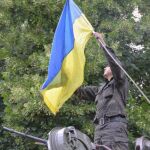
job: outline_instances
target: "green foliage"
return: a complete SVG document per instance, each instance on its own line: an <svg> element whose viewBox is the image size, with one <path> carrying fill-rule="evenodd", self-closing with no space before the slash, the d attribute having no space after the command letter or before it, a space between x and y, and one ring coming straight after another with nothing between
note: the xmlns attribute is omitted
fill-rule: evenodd
<svg viewBox="0 0 150 150"><path fill-rule="evenodd" d="M53 127L60 126L74 126L86 133L93 139L93 128L92 121L94 114L95 108L94 104L79 100L75 97L73 97L65 104L57 115L53 116L43 102L39 90L47 75L47 69L51 45L55 29L61 13L65 0L0 0L0 51L1 49L0 58L0 83L0 91L4 101L0 100L0 104L5 105L5 109L0 108L0 120L3 125L40 137L47 138L47 134ZM142 88L143 91L150 97L149 87L150 83L149 79L150 71L149 67L150 63L149 59L150 55L149 47L150 49L150 31L149 27L150 17L149 13L150 9L148 0L106 0L76 0L75 1L81 8L97 32L98 31L103 32L105 35L107 43L115 50L120 59L124 61L128 71L136 81ZM135 88L131 84L131 94L128 105L129 131L129 135L132 142L137 137L141 135L150 133L149 110L149 106L144 99ZM88 84L99 85L103 80L103 66L106 61L101 50L99 48L95 39L93 37L88 44L85 51L86 57L85 80L84 85ZM35 145L30 141L12 136L4 131L0 138L0 149L12 149L26 150L31 149L33 150L44 149L43 147ZM140 22L135 22L132 18L132 12L137 5L140 11L143 16ZM132 43L144 45L144 49L140 51L133 50L127 45Z"/></svg>

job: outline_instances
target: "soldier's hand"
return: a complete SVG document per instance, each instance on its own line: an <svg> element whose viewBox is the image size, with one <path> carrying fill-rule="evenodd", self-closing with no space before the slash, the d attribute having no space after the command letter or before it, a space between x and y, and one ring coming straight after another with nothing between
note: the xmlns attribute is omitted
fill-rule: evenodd
<svg viewBox="0 0 150 150"><path fill-rule="evenodd" d="M98 32L93 32L93 34L95 36L96 39L100 40L102 42L102 44L100 43L102 47L107 45L106 44L104 40L104 35L102 33L98 33ZM102 45L102 44L104 44Z"/></svg>

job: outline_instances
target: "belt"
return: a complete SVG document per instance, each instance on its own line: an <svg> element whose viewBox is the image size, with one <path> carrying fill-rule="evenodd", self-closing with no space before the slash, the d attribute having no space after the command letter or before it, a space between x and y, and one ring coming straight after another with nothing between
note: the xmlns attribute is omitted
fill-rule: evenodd
<svg viewBox="0 0 150 150"><path fill-rule="evenodd" d="M107 123L112 122L122 122L127 123L127 121L125 117L121 116L111 116L113 117L108 117L100 118L99 121L99 125L101 125L101 126Z"/></svg>

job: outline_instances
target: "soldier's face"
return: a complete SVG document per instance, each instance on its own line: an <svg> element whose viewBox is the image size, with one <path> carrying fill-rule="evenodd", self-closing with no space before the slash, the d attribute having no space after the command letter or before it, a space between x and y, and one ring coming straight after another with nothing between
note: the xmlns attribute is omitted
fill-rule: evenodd
<svg viewBox="0 0 150 150"><path fill-rule="evenodd" d="M107 65L104 69L104 74L103 74L106 79L110 79L108 78L112 77L112 72L110 67L108 66Z"/></svg>

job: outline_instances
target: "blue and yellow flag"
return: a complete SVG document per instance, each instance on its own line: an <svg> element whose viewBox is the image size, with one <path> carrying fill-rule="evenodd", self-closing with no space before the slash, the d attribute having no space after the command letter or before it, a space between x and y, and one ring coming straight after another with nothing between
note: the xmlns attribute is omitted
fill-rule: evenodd
<svg viewBox="0 0 150 150"><path fill-rule="evenodd" d="M53 41L50 59L48 69L48 77L46 81L43 85L41 91L42 94L45 102L53 114L56 114L67 99L69 99L76 89L82 84L84 77L84 71L85 59L84 50L85 46L91 35L93 31L93 29L91 25L84 15L78 7L74 2L73 0L67 0L64 7L58 24L55 33Z"/></svg>

